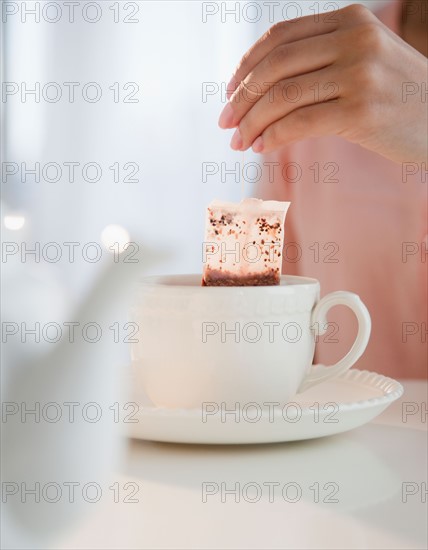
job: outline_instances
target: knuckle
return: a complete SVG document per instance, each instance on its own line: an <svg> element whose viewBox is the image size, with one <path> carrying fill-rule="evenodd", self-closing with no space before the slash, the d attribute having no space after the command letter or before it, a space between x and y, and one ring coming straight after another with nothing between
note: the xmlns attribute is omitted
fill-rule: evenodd
<svg viewBox="0 0 428 550"><path fill-rule="evenodd" d="M267 32L265 36L266 39L275 39L283 35L286 26L286 22L282 21L281 22L274 24Z"/></svg>
<svg viewBox="0 0 428 550"><path fill-rule="evenodd" d="M355 38L359 47L364 48L367 52L376 54L382 52L385 46L386 34L381 26L375 22L369 22L358 26L355 31L356 35Z"/></svg>
<svg viewBox="0 0 428 550"><path fill-rule="evenodd" d="M267 57L267 61L269 68L273 71L278 71L279 68L283 66L290 54L290 48L288 44L284 44L275 48L269 53Z"/></svg>
<svg viewBox="0 0 428 550"><path fill-rule="evenodd" d="M343 12L346 18L353 22L361 20L366 20L372 18L372 14L370 10L365 6L361 4L352 4L344 8L343 7Z"/></svg>

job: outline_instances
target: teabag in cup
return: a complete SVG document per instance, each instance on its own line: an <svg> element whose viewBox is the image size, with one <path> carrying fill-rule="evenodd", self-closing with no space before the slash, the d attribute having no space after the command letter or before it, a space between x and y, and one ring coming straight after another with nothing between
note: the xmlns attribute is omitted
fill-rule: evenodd
<svg viewBox="0 0 428 550"><path fill-rule="evenodd" d="M249 198L237 203L228 203L215 200L208 206L207 211L205 238L203 245L203 271L202 286L251 286L276 285L280 283L284 234L284 223L287 211L290 206L290 202L268 201L253 198Z"/></svg>

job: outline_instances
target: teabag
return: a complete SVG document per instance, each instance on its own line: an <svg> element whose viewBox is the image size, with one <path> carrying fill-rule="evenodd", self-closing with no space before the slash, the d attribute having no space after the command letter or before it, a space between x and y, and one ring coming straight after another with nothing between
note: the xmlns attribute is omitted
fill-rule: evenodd
<svg viewBox="0 0 428 550"><path fill-rule="evenodd" d="M280 283L284 234L284 221L291 202L267 201L253 198L248 198L237 204L214 200L208 207L206 220L205 239L203 245L203 274L202 285L207 286L249 286L276 285Z"/></svg>

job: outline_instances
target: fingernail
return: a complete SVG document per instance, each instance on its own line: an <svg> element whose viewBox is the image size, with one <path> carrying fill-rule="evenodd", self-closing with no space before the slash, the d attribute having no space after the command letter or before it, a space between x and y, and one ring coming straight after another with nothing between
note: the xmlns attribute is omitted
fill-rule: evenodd
<svg viewBox="0 0 428 550"><path fill-rule="evenodd" d="M230 145L233 150L241 150L243 143L239 128L238 127L232 137L232 139Z"/></svg>
<svg viewBox="0 0 428 550"><path fill-rule="evenodd" d="M263 145L264 147L263 140L263 139L260 135L254 142L252 146L252 150L256 153L259 153L263 151Z"/></svg>
<svg viewBox="0 0 428 550"><path fill-rule="evenodd" d="M218 124L222 129L232 128L234 126L233 122L234 112L233 114L233 109L230 103L227 103L220 115L219 119Z"/></svg>

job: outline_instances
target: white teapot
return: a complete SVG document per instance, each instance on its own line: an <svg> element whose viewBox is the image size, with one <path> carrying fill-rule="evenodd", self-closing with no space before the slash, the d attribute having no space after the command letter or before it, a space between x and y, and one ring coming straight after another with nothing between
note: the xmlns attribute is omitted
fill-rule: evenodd
<svg viewBox="0 0 428 550"><path fill-rule="evenodd" d="M28 353L21 353L18 344L6 351L3 372L5 383L2 388L3 517L3 542L8 548L31 547L46 547L64 528L68 528L92 506L99 490L107 494L112 481L109 473L120 455L126 440L122 437L116 409L121 400L121 373L124 344L120 345L111 331L109 337L96 343L81 339L63 339L52 347L50 351L30 357ZM100 326L107 327L126 314L134 280L158 263L163 254L144 249L142 262L135 264L120 262L113 263L94 286L93 290L72 319L81 326L95 319Z"/></svg>

